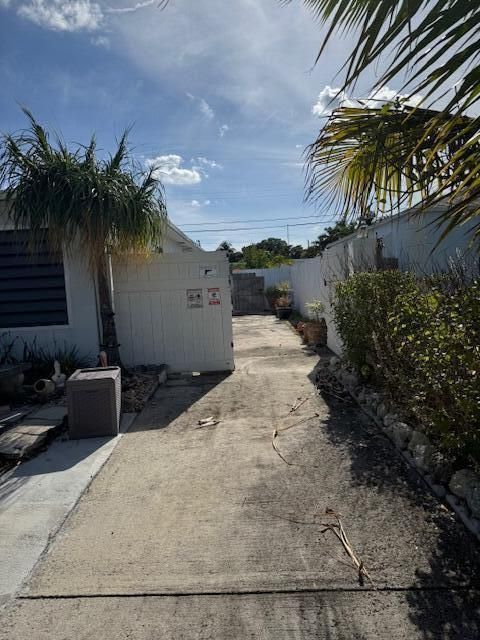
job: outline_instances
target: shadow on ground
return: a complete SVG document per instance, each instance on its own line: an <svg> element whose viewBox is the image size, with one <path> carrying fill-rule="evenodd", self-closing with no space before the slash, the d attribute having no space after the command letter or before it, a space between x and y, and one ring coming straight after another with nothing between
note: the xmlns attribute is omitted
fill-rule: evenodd
<svg viewBox="0 0 480 640"><path fill-rule="evenodd" d="M342 402L326 394L321 395L329 409L329 415L322 423L321 427L329 442L348 455L351 482L354 487L368 487L376 493L392 499L392 503L400 498L408 508L407 512L417 520L415 527L417 534L412 546L412 565L415 565L415 549L419 546L428 547L428 569L414 569L412 587L404 590L410 619L424 640L478 639L480 635L480 551L477 541L451 511L435 497L417 472L407 464L393 445L356 405ZM382 530L372 530L372 536L382 537ZM316 367L308 377L314 383ZM393 557L397 551L393 545L391 551Z"/></svg>

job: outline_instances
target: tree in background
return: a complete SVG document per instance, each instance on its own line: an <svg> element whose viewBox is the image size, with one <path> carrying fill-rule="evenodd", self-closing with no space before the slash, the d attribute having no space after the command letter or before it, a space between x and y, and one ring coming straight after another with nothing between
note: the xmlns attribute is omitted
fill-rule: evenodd
<svg viewBox="0 0 480 640"><path fill-rule="evenodd" d="M161 183L154 177L155 166L145 172L134 164L128 150L126 132L121 138L114 154L104 160L97 157L95 136L87 146L79 145L72 150L57 136L51 144L47 131L38 124L30 112L24 110L29 122L29 128L15 135L4 135L0 142L0 184L4 185L9 218L16 229L28 229L32 248L39 242L48 241L53 251L73 252L84 257L98 283L103 333L103 348L107 353L110 363L117 364L120 360L108 274L108 255L113 253L146 252L160 245L167 212Z"/></svg>
<svg viewBox="0 0 480 640"><path fill-rule="evenodd" d="M345 106L335 110L308 151L309 178L307 195L310 199L327 198L340 209L360 218L372 206L380 213L390 213L404 204L420 203L420 209L447 200L449 208L439 219L444 235L457 226L476 219L479 213L480 183L480 115L469 115L480 99L479 29L480 25L480 3L476 0L436 0L432 1L390 0L303 0L319 21L328 27L317 57L318 61L334 33L358 33L345 64L346 78L340 94L352 88L365 71L374 65L376 81L369 98L374 101L377 91L406 72L407 78L400 92L421 95L421 108L409 106L405 96L377 108L370 108L368 99L357 107ZM474 238L480 239L480 222L474 226ZM439 98L445 101L444 108L437 110ZM426 108L434 104L436 109Z"/></svg>
<svg viewBox="0 0 480 640"><path fill-rule="evenodd" d="M236 263L242 259L242 253L237 251L236 250L231 243L227 241L223 241L217 248L217 251L226 251L228 259L230 263Z"/></svg>
<svg viewBox="0 0 480 640"><path fill-rule="evenodd" d="M264 249L260 248L259 243L251 245L242 248L242 259L234 265L236 269L272 268L286 264L290 264L291 260L287 257L282 255L275 255Z"/></svg>

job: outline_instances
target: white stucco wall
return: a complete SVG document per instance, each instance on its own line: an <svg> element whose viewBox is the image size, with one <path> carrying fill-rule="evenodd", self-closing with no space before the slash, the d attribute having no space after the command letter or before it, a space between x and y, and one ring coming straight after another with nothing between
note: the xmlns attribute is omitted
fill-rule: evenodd
<svg viewBox="0 0 480 640"><path fill-rule="evenodd" d="M19 336L17 351L21 351L23 345L22 341L32 342L36 337L36 343L42 347L53 348L54 344L63 347L64 343L70 346L75 345L80 355L95 358L98 352L99 336L96 309L96 296L93 278L79 252L74 256L64 255L64 264L65 280L68 314L68 325L48 326L44 327L40 326L21 328L12 327L6 328L0 328L0 333L8 332L13 336ZM5 230L11 228L4 213L0 210L0 229ZM4 206L0 200L0 207Z"/></svg>
<svg viewBox="0 0 480 640"><path fill-rule="evenodd" d="M69 346L76 345L80 356L90 356L95 361L99 350L100 338L99 322L97 318L97 296L94 278L89 270L85 260L82 260L80 249L64 255L64 264L65 280L69 325L22 328L11 327L7 328L0 328L0 334L7 332L14 336L18 336L17 347L18 356L23 348L23 341L32 342L35 338L37 345L47 348L53 348L55 343L59 346L63 347L65 343ZM167 254L202 251L195 243L172 224L168 224L165 230L163 245L163 252ZM5 203L0 197L0 230L12 229L5 212Z"/></svg>

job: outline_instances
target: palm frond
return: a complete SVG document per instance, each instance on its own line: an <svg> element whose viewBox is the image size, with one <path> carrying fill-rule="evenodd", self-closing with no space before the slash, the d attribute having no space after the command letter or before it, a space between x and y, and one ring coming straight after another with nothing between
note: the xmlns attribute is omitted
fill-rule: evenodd
<svg viewBox="0 0 480 640"><path fill-rule="evenodd" d="M372 209L381 214L396 212L403 206L419 203L424 207L435 205L446 199L449 203L448 211L440 217L438 221L446 234L455 226L478 219L480 196L480 118L459 117L428 109L408 107L397 102L378 109L352 108L340 108L334 111L316 140L307 150L307 197L312 200L321 198L340 214L346 212L353 217L365 217ZM480 222L473 231L476 238L480 239Z"/></svg>
<svg viewBox="0 0 480 640"><path fill-rule="evenodd" d="M72 150L60 139L51 144L48 134L35 120L30 112L25 111L30 126L19 134L3 136L0 148L0 184L5 184L10 219L16 228L29 228L32 244L47 237L54 249L65 248L68 252L80 244L83 253L93 270L97 269L106 252L146 251L160 243L167 213L163 188L152 172L135 165L129 155L126 132L121 138L116 151L107 161L96 157L96 141L94 136L86 147L79 146Z"/></svg>

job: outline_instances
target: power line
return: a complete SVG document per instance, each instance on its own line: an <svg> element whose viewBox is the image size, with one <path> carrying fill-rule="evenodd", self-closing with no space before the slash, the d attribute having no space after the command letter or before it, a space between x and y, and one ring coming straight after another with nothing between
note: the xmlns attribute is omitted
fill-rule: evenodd
<svg viewBox="0 0 480 640"><path fill-rule="evenodd" d="M273 229L286 229L289 227L305 226L312 225L317 225L325 223L332 223L336 220L322 220L317 222L298 223L286 225L271 226L253 227L245 227L233 229L228 228L218 229L188 230L184 230L185 233L197 234L198 233L210 233L225 232L248 231L252 230Z"/></svg>
<svg viewBox="0 0 480 640"><path fill-rule="evenodd" d="M307 216L295 216L276 218L261 219L239 220L232 221L228 220L224 220L211 222L193 223L187 223L180 225L176 225L181 228L185 226L200 226L216 224L237 224L254 222L258 223L261 222L278 221L289 220L304 219L315 218L322 222L323 222L318 215L311 215Z"/></svg>

